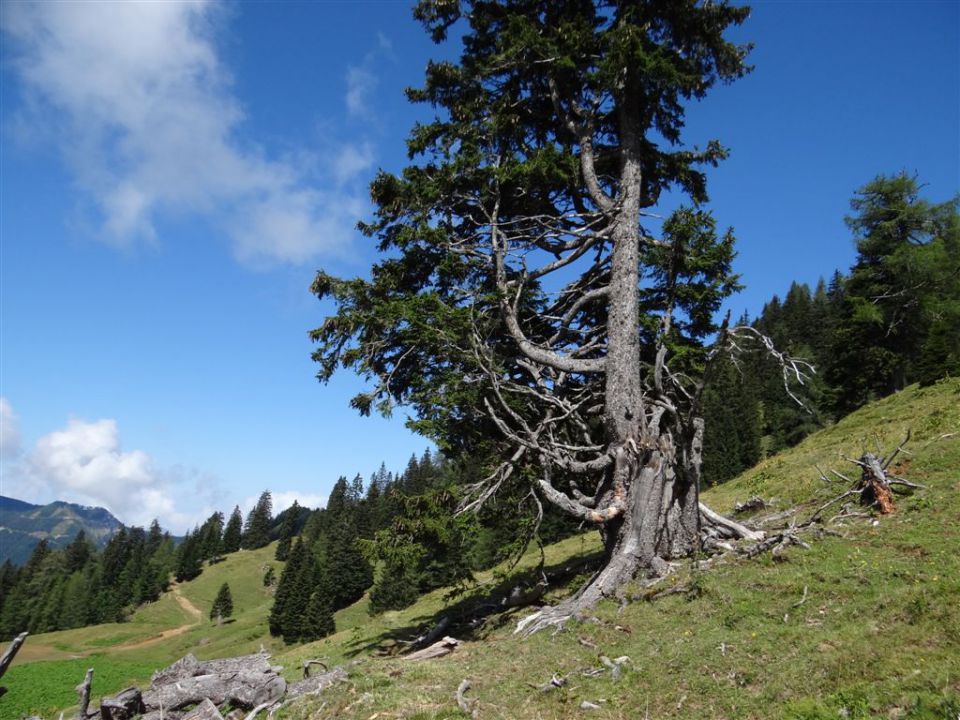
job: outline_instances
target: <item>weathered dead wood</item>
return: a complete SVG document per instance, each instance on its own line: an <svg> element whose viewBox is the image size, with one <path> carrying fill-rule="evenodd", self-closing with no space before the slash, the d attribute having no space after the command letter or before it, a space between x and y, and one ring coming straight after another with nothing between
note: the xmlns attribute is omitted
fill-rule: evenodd
<svg viewBox="0 0 960 720"><path fill-rule="evenodd" d="M863 468L860 483L861 500L862 504L875 506L881 514L889 514L895 511L895 505L893 501L892 491L887 480L882 461L871 453L866 453L857 461L851 461Z"/></svg>
<svg viewBox="0 0 960 720"><path fill-rule="evenodd" d="M461 642L454 638L448 636L430 646L406 656L402 659L409 661L421 661L441 657L454 652Z"/></svg>
<svg viewBox="0 0 960 720"><path fill-rule="evenodd" d="M515 608L522 607L540 602L544 595L548 586L546 582L541 582L531 587L518 585L511 589L510 593L501 600L501 608Z"/></svg>
<svg viewBox="0 0 960 720"><path fill-rule="evenodd" d="M310 694L318 694L335 683L348 680L348 674L343 667L338 666L326 672L308 677L288 687L286 697L288 700L300 696Z"/></svg>
<svg viewBox="0 0 960 720"><path fill-rule="evenodd" d="M756 541L762 540L765 536L764 531L755 531L748 528L715 512L704 504L700 502L699 511L706 525L712 525L732 533L734 537Z"/></svg>
<svg viewBox="0 0 960 720"><path fill-rule="evenodd" d="M303 661L303 678L305 679L310 677L310 665L318 665L323 668L325 672L329 670L328 666L322 661L317 659L311 659Z"/></svg>
<svg viewBox="0 0 960 720"><path fill-rule="evenodd" d="M433 628L408 643L411 650L423 648L432 644L442 637L450 623L450 616L443 616Z"/></svg>
<svg viewBox="0 0 960 720"><path fill-rule="evenodd" d="M765 552L770 551L775 558L781 558L784 551L791 545L795 545L806 549L810 549L810 545L798 537L797 533L802 528L794 527L789 527L784 529L780 532L769 536L757 544L738 550L741 554L748 558L753 558Z"/></svg>
<svg viewBox="0 0 960 720"><path fill-rule="evenodd" d="M227 675L238 672L259 673L270 673L276 671L269 662L269 654L262 652L251 655L205 661L199 661L190 653L170 666L155 673L151 681L151 687L155 688L182 680L204 675Z"/></svg>
<svg viewBox="0 0 960 720"><path fill-rule="evenodd" d="M912 434L908 431L903 441L885 458L868 452L855 459L844 456L847 461L861 468L861 476L855 481L834 470L830 471L835 477L847 483L847 489L820 506L811 516L807 524L817 521L825 509L850 497L857 496L861 505L874 508L882 515L893 513L896 509L893 497L893 486L905 487L909 491L923 487L887 471L894 459L901 453L907 453L904 448ZM816 467L821 479L827 483L831 482L819 467ZM846 510L834 518L851 517L856 515Z"/></svg>
<svg viewBox="0 0 960 720"><path fill-rule="evenodd" d="M215 704L209 699L204 699L201 703L180 719L183 720L222 720L222 716Z"/></svg>
<svg viewBox="0 0 960 720"><path fill-rule="evenodd" d="M760 496L754 496L742 503L736 501L733 513L737 515L756 510L761 510L767 507L766 503Z"/></svg>
<svg viewBox="0 0 960 720"><path fill-rule="evenodd" d="M242 670L183 678L170 683L158 686L143 694L143 701L148 710L157 709L161 706L169 710L179 710L208 698L218 706L228 702L243 709L249 710L265 702L273 702L282 698L286 690L286 681L272 670L268 672L254 672Z"/></svg>
<svg viewBox="0 0 960 720"><path fill-rule="evenodd" d="M563 687L567 684L568 680L567 676L561 676L557 673L554 673L548 682L541 685L536 685L531 683L527 683L529 686L542 692L551 692Z"/></svg>
<svg viewBox="0 0 960 720"><path fill-rule="evenodd" d="M111 697L102 698L100 705L101 720L129 720L142 714L146 709L143 703L141 691L135 687L130 687Z"/></svg>
<svg viewBox="0 0 960 720"><path fill-rule="evenodd" d="M273 702L264 702L252 709L246 716L244 720L253 720L261 712L269 707L275 703Z"/></svg>
<svg viewBox="0 0 960 720"><path fill-rule="evenodd" d="M807 601L808 597L808 587L806 584L803 589L803 593L801 598L798 602L794 603L791 607L796 608L800 607Z"/></svg>
<svg viewBox="0 0 960 720"><path fill-rule="evenodd" d="M78 720L84 720L88 715L94 668L89 668L86 672L84 681L75 688L78 695L78 711L77 716Z"/></svg>
<svg viewBox="0 0 960 720"><path fill-rule="evenodd" d="M0 677L3 676L27 637L29 632L22 632L13 639L0 658ZM0 696L4 690L0 687Z"/></svg>
<svg viewBox="0 0 960 720"><path fill-rule="evenodd" d="M458 706L464 713L469 714L472 720L478 720L479 717L478 702L476 698L468 699L465 696L472 686L468 679L464 679L460 684L457 689L455 697Z"/></svg>

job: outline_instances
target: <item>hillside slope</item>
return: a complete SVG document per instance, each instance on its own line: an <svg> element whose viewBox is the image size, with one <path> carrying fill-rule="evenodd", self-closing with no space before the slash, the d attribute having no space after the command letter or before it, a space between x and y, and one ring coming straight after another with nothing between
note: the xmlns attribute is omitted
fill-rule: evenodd
<svg viewBox="0 0 960 720"><path fill-rule="evenodd" d="M31 637L4 680L11 692L0 701L0 718L15 718L28 711L50 716L75 702L72 688L90 665L96 668L94 695L111 692L133 681L144 682L152 670L189 652L207 658L255 651L263 644L294 679L303 659L322 657L334 663L357 660L350 682L282 712L286 718L418 718L422 720L467 717L457 709L453 694L462 680L469 678L483 718L571 718L584 716L584 700L600 706L588 714L598 718L956 718L960 710L960 419L960 380L923 389L913 388L869 406L704 496L715 509L728 512L736 502L758 494L778 508L806 502L801 518L832 492L823 486L814 465L849 473L838 453L854 456L866 449L895 447L909 428L914 434L902 471L927 489L899 500L897 513L877 520L852 518L811 543L810 549L790 548L781 559L732 560L702 572L683 562L665 585L692 589L652 602L604 603L590 621L523 640L511 634L516 620L528 611L517 610L450 631L467 641L454 655L416 665L390 656L398 640L412 637L445 615L465 617L504 577L486 573L472 593L449 600L447 591L435 591L407 610L369 617L365 599L337 614L337 634L317 643L287 647L269 637L265 622L272 598L260 581L273 556L273 547L235 554L137 612L131 622ZM596 538L590 533L546 548L547 566L561 567L598 549ZM216 590L223 581L231 583L237 621L218 628L205 619ZM620 678L584 676L582 670L602 668L598 655L631 657ZM568 678L565 686L549 693L536 690L555 673ZM527 572L538 557L532 552L511 576ZM568 592L585 578L582 574L556 593Z"/></svg>
<svg viewBox="0 0 960 720"><path fill-rule="evenodd" d="M87 537L99 547L104 546L109 538L122 524L105 508L84 506L58 501L41 506L28 503L12 498L0 496L0 565L8 559L18 566L24 564L40 540L46 538L52 548L65 547L83 529Z"/></svg>
<svg viewBox="0 0 960 720"><path fill-rule="evenodd" d="M417 664L391 659L372 658L358 667L352 683L290 712L292 718L461 717L453 698L460 681L469 678L483 718L581 718L583 700L601 706L588 714L598 718L796 718L952 718L960 714L960 408L960 380L951 380L930 388L912 388L871 405L721 487L705 493L705 501L723 512L756 494L782 508L806 502L802 519L839 489L825 489L814 466L853 474L839 453L854 456L879 444L891 450L913 429L903 472L927 489L898 500L898 512L885 518L848 520L804 549L792 547L777 562L768 554L755 560L732 560L708 571L692 572L689 562L666 583L695 590L653 602L607 603L598 608L593 621L568 626L565 632L522 640L511 633L522 611L490 620L461 650L443 659ZM369 649L382 646L386 631L429 625L444 613L441 591L410 608L317 643L286 651L277 661L294 668L303 657L326 656L335 662L362 657ZM548 566L596 549L593 538L585 535L548 548ZM583 677L581 670L602 668L600 654L612 658L627 655L631 660L618 683L608 673L598 678ZM568 678L565 687L546 693L533 688L548 682L554 673Z"/></svg>

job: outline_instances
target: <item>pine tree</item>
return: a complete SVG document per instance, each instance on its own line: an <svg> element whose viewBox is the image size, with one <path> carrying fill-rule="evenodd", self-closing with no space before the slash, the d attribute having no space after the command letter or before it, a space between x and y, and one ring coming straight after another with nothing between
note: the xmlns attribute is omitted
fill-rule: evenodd
<svg viewBox="0 0 960 720"><path fill-rule="evenodd" d="M175 570L175 577L178 583L191 580L199 576L202 570L201 551L199 529L195 528L193 532L188 532L177 551Z"/></svg>
<svg viewBox="0 0 960 720"><path fill-rule="evenodd" d="M960 349L960 329L949 320L960 317L960 212L960 197L937 205L920 198L920 185L916 178L902 173L891 177L879 176L858 190L850 204L854 214L845 219L857 242L858 258L845 282L840 320L834 338L828 375L836 389L837 411L842 415L877 397L896 391L923 375L926 380L937 374L937 365L944 365L943 374L948 374L954 347ZM948 325L936 326L946 318Z"/></svg>
<svg viewBox="0 0 960 720"><path fill-rule="evenodd" d="M348 515L332 519L332 524L326 535L326 551L331 575L336 579L333 602L334 609L340 609L356 602L373 583L373 570L360 548L357 529Z"/></svg>
<svg viewBox="0 0 960 720"><path fill-rule="evenodd" d="M199 547L199 555L202 560L217 561L223 553L223 540L224 520L223 513L219 512L215 512L205 521L200 530Z"/></svg>
<svg viewBox="0 0 960 720"><path fill-rule="evenodd" d="M419 547L410 545L396 546L391 547L387 545L379 553L384 565L370 593L370 613L375 615L385 611L402 609L414 603L419 596L418 568L422 557ZM389 537L382 537L383 542L389 543Z"/></svg>
<svg viewBox="0 0 960 720"><path fill-rule="evenodd" d="M272 499L269 491L264 491L261 495L253 509L248 514L244 528L242 540L242 548L251 550L264 547L270 543L270 534L272 519Z"/></svg>
<svg viewBox="0 0 960 720"><path fill-rule="evenodd" d="M336 632L333 605L334 587L335 583L325 563L318 563L313 587L306 608L303 621L301 637L304 641L309 642L315 641L332 634Z"/></svg>
<svg viewBox="0 0 960 720"><path fill-rule="evenodd" d="M278 531L279 542L275 554L275 559L281 561L287 560L291 549L292 541L300 515L300 507L295 499L293 504L288 510L283 513L283 519Z"/></svg>
<svg viewBox="0 0 960 720"><path fill-rule="evenodd" d="M85 531L82 528L77 534L74 539L65 549L65 566L66 572L71 573L81 570L94 555L94 549L86 537Z"/></svg>
<svg viewBox="0 0 960 720"><path fill-rule="evenodd" d="M223 536L223 552L226 554L237 552L241 546L243 520L239 506L236 505L227 523Z"/></svg>
<svg viewBox="0 0 960 720"><path fill-rule="evenodd" d="M270 634L274 636L283 636L288 605L296 606L299 600L295 592L295 586L300 575L301 570L308 560L308 550L302 537L297 539L281 574L274 597L274 601L268 620Z"/></svg>
<svg viewBox="0 0 960 720"><path fill-rule="evenodd" d="M231 592L228 583L224 582L221 586L218 592L210 611L210 620L216 619L218 625L222 624L223 620L231 617L233 613L233 604Z"/></svg>

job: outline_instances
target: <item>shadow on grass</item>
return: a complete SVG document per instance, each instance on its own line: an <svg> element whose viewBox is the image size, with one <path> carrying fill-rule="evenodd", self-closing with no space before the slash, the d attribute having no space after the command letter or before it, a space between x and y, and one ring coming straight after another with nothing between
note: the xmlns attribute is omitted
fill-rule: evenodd
<svg viewBox="0 0 960 720"><path fill-rule="evenodd" d="M545 604L541 594L532 593L545 576L548 582L547 592L567 588L580 576L598 569L604 556L601 550L580 557L551 565L546 565L541 569L537 567L515 571L499 578L494 585L484 584L468 588L459 600L446 605L435 613L414 617L409 625L385 631L373 637L358 638L346 643L348 657L377 652L383 655L399 655L408 649L415 649L410 643L428 634L446 617L448 624L436 641L447 635L468 641L481 639L489 633L504 626L518 612ZM516 604L516 598L522 598L528 594L536 594L537 600Z"/></svg>

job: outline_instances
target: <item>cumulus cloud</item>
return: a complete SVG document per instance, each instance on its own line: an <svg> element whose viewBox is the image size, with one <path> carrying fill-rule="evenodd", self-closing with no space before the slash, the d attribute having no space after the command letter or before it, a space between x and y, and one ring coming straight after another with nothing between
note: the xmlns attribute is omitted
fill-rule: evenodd
<svg viewBox="0 0 960 720"><path fill-rule="evenodd" d="M92 204L104 239L121 247L157 239L157 220L165 215L200 215L228 234L238 257L244 260L301 263L318 257L346 254L365 195L363 188L348 183L363 165L364 149L356 148L357 158L334 157L318 171L325 181L323 189L295 161L276 159L241 135L245 111L231 91L229 74L218 56L213 36L219 13L215 2L36 2L6 3L0 20L9 40L13 65L25 91L30 125L43 127L58 143L80 186ZM353 73L347 109L362 108L376 82L368 67Z"/></svg>
<svg viewBox="0 0 960 720"><path fill-rule="evenodd" d="M181 533L213 513L218 484L214 479L183 468L160 469L147 453L137 449L126 451L122 448L117 422L111 418L92 421L71 419L65 427L43 436L15 465L5 468L3 493L31 502L44 503L57 499L80 504L105 507L126 524L146 526L156 517L166 529ZM13 414L8 402L0 405Z"/></svg>
<svg viewBox="0 0 960 720"><path fill-rule="evenodd" d="M9 401L5 397L0 397L0 460L4 461L12 459L19 455L21 448L21 438L18 419Z"/></svg>

